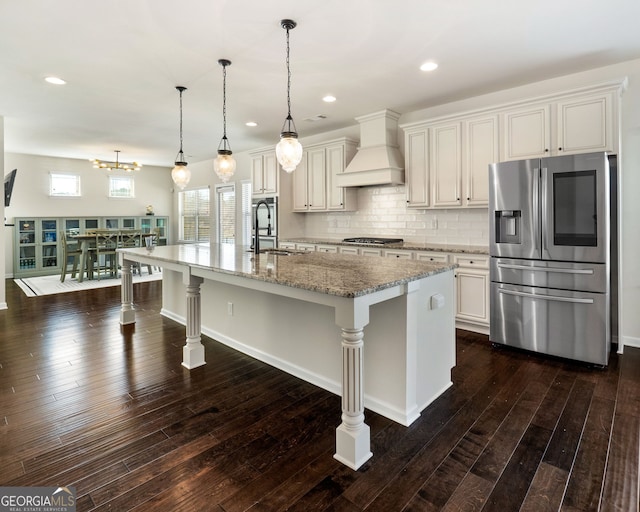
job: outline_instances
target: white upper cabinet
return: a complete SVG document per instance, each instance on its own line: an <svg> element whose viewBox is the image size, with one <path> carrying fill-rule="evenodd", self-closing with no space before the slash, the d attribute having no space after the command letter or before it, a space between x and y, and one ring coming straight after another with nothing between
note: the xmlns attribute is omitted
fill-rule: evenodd
<svg viewBox="0 0 640 512"><path fill-rule="evenodd" d="M499 151L499 123L497 115L489 115L464 121L464 130L465 150L463 172L463 205L471 207L484 207L488 206L489 190L488 168L490 163L498 162L500 158Z"/></svg>
<svg viewBox="0 0 640 512"><path fill-rule="evenodd" d="M252 196L266 196L278 194L278 172L279 166L277 162L274 148L270 149L251 153Z"/></svg>
<svg viewBox="0 0 640 512"><path fill-rule="evenodd" d="M356 209L357 190L344 188L335 186L335 176L343 172L356 150L356 143L344 138L321 144L312 145L305 148L301 165L294 171L293 180L293 210L299 212L330 211L347 211Z"/></svg>
<svg viewBox="0 0 640 512"><path fill-rule="evenodd" d="M406 197L408 208L427 208L488 207L488 168L490 163L550 156L605 151L615 154L619 152L619 98L627 83L623 80L596 85L569 92L478 110L400 126L404 131Z"/></svg>
<svg viewBox="0 0 640 512"><path fill-rule="evenodd" d="M309 211L318 210L322 211L326 210L327 202L326 186L327 180L325 150L324 148L311 148L307 154L308 205Z"/></svg>
<svg viewBox="0 0 640 512"><path fill-rule="evenodd" d="M405 171L407 202L408 207L427 208L486 207L488 203L488 165L499 160L499 147L498 114L483 115L446 123L428 124L413 128L405 133Z"/></svg>
<svg viewBox="0 0 640 512"><path fill-rule="evenodd" d="M551 145L550 134L550 106L545 104L524 107L512 111L508 111L503 114L503 154L501 160L521 160L549 155Z"/></svg>
<svg viewBox="0 0 640 512"><path fill-rule="evenodd" d="M421 129L414 132L407 132L405 135L405 177L407 200L408 207L430 207L429 169L428 162L429 155L428 150L428 129Z"/></svg>
<svg viewBox="0 0 640 512"><path fill-rule="evenodd" d="M462 147L461 132L461 122L442 125L437 125L430 127L430 172L432 196L432 206L437 207L461 206Z"/></svg>
<svg viewBox="0 0 640 512"><path fill-rule="evenodd" d="M601 151L616 152L614 144L613 107L613 93L608 93L567 99L557 103L557 145L554 149L559 154L572 154L595 151Z"/></svg>
<svg viewBox="0 0 640 512"><path fill-rule="evenodd" d="M602 151L617 153L617 129L614 121L617 111L616 94L610 89L595 93L583 93L567 95L546 103L506 111L502 114L504 139L502 160L516 160L566 154L575 154Z"/></svg>

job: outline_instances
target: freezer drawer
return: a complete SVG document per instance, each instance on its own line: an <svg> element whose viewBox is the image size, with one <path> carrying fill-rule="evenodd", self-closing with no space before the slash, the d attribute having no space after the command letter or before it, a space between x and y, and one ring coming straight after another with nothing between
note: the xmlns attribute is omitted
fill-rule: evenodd
<svg viewBox="0 0 640 512"><path fill-rule="evenodd" d="M490 328L490 338L492 342L570 359L607 366L610 352L611 336L609 294L564 291L544 288L491 283Z"/></svg>
<svg viewBox="0 0 640 512"><path fill-rule="evenodd" d="M505 258L492 258L490 272L491 282L546 288L604 293L609 291L610 282L607 264L591 263L574 263L538 260L528 260Z"/></svg>

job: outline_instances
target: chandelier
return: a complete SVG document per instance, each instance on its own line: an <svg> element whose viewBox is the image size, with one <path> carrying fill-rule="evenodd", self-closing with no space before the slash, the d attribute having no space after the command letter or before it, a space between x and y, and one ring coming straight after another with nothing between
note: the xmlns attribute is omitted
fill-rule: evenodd
<svg viewBox="0 0 640 512"><path fill-rule="evenodd" d="M143 165L138 162L131 162L133 163L121 162L119 160L119 156L120 150L114 150L116 154L115 161L107 161L96 159L91 160L94 168L104 169L108 171L118 170L127 171L125 172L139 171Z"/></svg>
<svg viewBox="0 0 640 512"><path fill-rule="evenodd" d="M276 156L278 161L284 170L289 173L293 172L302 159L302 154L303 150L299 141L294 121L291 115L291 108L290 93L291 81L290 62L289 55L290 51L289 38L289 31L296 27L296 22L288 19L282 19L281 24L282 28L286 29L286 56L287 78L287 101L288 113L282 128L279 142L276 146Z"/></svg>
<svg viewBox="0 0 640 512"><path fill-rule="evenodd" d="M217 151L218 155L214 162L214 169L219 178L224 182L227 182L234 173L236 166L236 162L232 155L231 147L228 142L226 131L226 67L231 65L231 61L225 59L221 59L217 61L223 68L223 135Z"/></svg>

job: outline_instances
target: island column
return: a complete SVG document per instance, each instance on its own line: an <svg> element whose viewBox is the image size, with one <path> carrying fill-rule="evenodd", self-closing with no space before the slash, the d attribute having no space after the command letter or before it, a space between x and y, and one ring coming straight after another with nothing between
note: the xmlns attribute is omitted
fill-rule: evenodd
<svg viewBox="0 0 640 512"><path fill-rule="evenodd" d="M373 456L370 448L370 428L364 421L363 339L363 328L369 321L369 305L359 304L356 299L351 299L341 306L337 305L335 310L336 322L342 329L342 423L336 428L336 451L334 458L355 471Z"/></svg>

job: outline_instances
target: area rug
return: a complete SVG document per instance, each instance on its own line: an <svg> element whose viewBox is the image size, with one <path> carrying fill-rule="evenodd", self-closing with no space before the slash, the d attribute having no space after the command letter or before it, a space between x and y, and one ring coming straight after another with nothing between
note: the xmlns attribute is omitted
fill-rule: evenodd
<svg viewBox="0 0 640 512"><path fill-rule="evenodd" d="M67 278L64 283L60 281L60 274L53 275L17 279L13 279L29 298L30 297L63 293L114 286L118 286L122 283L120 278L103 278L99 280L96 279L79 282L75 279ZM162 277L162 272L155 272L151 274L144 273L141 275L135 274L133 277L133 284L150 281L160 280Z"/></svg>

